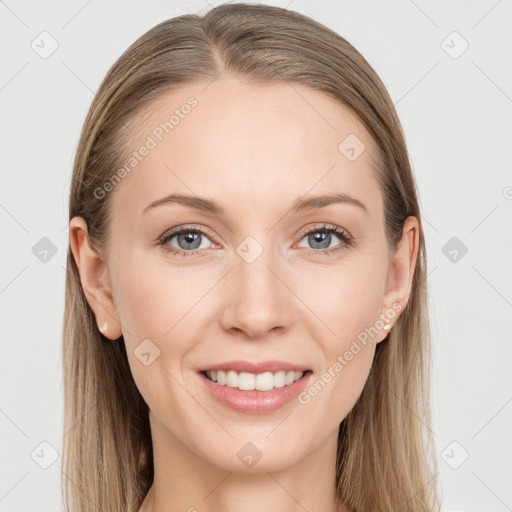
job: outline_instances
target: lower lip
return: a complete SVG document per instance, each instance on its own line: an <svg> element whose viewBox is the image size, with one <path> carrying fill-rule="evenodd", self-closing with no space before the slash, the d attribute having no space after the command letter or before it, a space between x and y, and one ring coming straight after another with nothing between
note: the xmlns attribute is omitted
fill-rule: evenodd
<svg viewBox="0 0 512 512"><path fill-rule="evenodd" d="M238 412L253 414L262 414L275 411L294 399L301 392L305 389L312 374L311 371L306 371L300 379L289 385L269 391L260 391L256 390L244 391L224 385L220 385L210 380L202 373L199 374L209 392L217 401Z"/></svg>

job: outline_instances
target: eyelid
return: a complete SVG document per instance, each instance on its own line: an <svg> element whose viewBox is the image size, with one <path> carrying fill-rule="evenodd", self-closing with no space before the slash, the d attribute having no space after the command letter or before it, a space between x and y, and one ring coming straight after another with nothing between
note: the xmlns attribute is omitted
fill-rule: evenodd
<svg viewBox="0 0 512 512"><path fill-rule="evenodd" d="M306 248L301 248L306 254L315 255L330 255L338 251L356 244L354 238L349 231L344 228L328 223L322 222L302 228L296 236L298 239L294 246L302 240L307 235L314 232L326 231L337 235L341 243L334 247L329 249L318 250ZM193 232L197 232L205 236L215 245L214 238L211 234L209 228L204 228L200 226L190 224L176 227L169 230L159 237L156 243L168 251L183 256L194 255L205 251L207 249L195 249L190 251L186 251L169 245L167 241L175 236L188 231Z"/></svg>
<svg viewBox="0 0 512 512"><path fill-rule="evenodd" d="M302 248L303 254L314 257L335 257L341 252L356 246L356 242L355 239L349 231L339 226L323 222L308 226L303 229L298 236L298 244L306 236L312 233L319 232L327 232L335 235L340 241L340 243L334 247L321 250L306 248Z"/></svg>
<svg viewBox="0 0 512 512"><path fill-rule="evenodd" d="M165 232L159 239L167 238L177 234L181 234L182 232L193 231L198 232L210 238L216 238L213 234L208 228L204 228L200 226L189 224L191 225L184 225L173 228Z"/></svg>
<svg viewBox="0 0 512 512"><path fill-rule="evenodd" d="M333 230L341 232L349 239L352 240L353 238L349 231L344 228L329 223L323 222L319 222L321 223L316 223L312 225L307 226L299 231L298 235L297 235L300 239L311 232L325 230Z"/></svg>

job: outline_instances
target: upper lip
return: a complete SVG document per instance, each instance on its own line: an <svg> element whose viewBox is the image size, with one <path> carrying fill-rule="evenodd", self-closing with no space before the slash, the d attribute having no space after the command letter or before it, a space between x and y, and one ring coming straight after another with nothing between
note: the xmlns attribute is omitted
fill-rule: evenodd
<svg viewBox="0 0 512 512"><path fill-rule="evenodd" d="M221 370L226 371L232 370L238 373L243 372L258 374L268 372L276 372L281 370L286 371L291 371L304 372L310 369L306 366L277 360L257 362L257 363L239 360L237 361L228 361L214 365L210 365L200 369L199 372L208 371L217 371Z"/></svg>

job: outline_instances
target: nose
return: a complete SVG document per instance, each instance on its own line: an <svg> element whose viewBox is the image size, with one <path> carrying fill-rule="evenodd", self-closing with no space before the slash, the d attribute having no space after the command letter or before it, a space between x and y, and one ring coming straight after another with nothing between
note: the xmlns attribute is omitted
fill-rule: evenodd
<svg viewBox="0 0 512 512"><path fill-rule="evenodd" d="M234 261L234 266L224 279L222 292L225 298L222 302L221 322L224 329L228 332L243 334L248 339L254 340L266 338L270 334L284 333L290 329L293 315L293 294L288 287L284 269L277 264L270 251L263 251L254 261L250 262L236 254Z"/></svg>

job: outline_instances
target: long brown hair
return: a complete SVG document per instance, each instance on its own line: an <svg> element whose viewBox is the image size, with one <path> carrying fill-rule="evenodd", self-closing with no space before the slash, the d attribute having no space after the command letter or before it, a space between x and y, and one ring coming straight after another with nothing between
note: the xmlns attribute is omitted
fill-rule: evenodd
<svg viewBox="0 0 512 512"><path fill-rule="evenodd" d="M108 72L94 98L82 129L74 163L70 193L69 220L78 215L85 219L91 244L101 253L109 237L110 194L100 201L95 193L122 164L132 119L154 99L178 86L195 81L211 82L220 72L229 72L254 83L288 82L305 85L329 95L351 109L367 129L378 150L374 163L384 202L385 231L390 250L394 250L408 215L417 217L420 227L420 244L409 301L385 341L377 345L373 366L360 398L339 427L336 475L338 504L346 503L355 511L439 511L437 488L437 465L430 426L429 376L430 372L430 335L427 305L426 250L416 190L402 128L391 99L383 83L365 58L340 35L306 16L282 8L251 4L222 4L203 15L184 15L162 22L145 33L126 50ZM95 316L85 298L73 254L68 248L63 340L63 356L65 415L62 476L64 506L70 511L138 511L154 479L148 408L133 380L123 341L107 343L96 327Z"/></svg>

